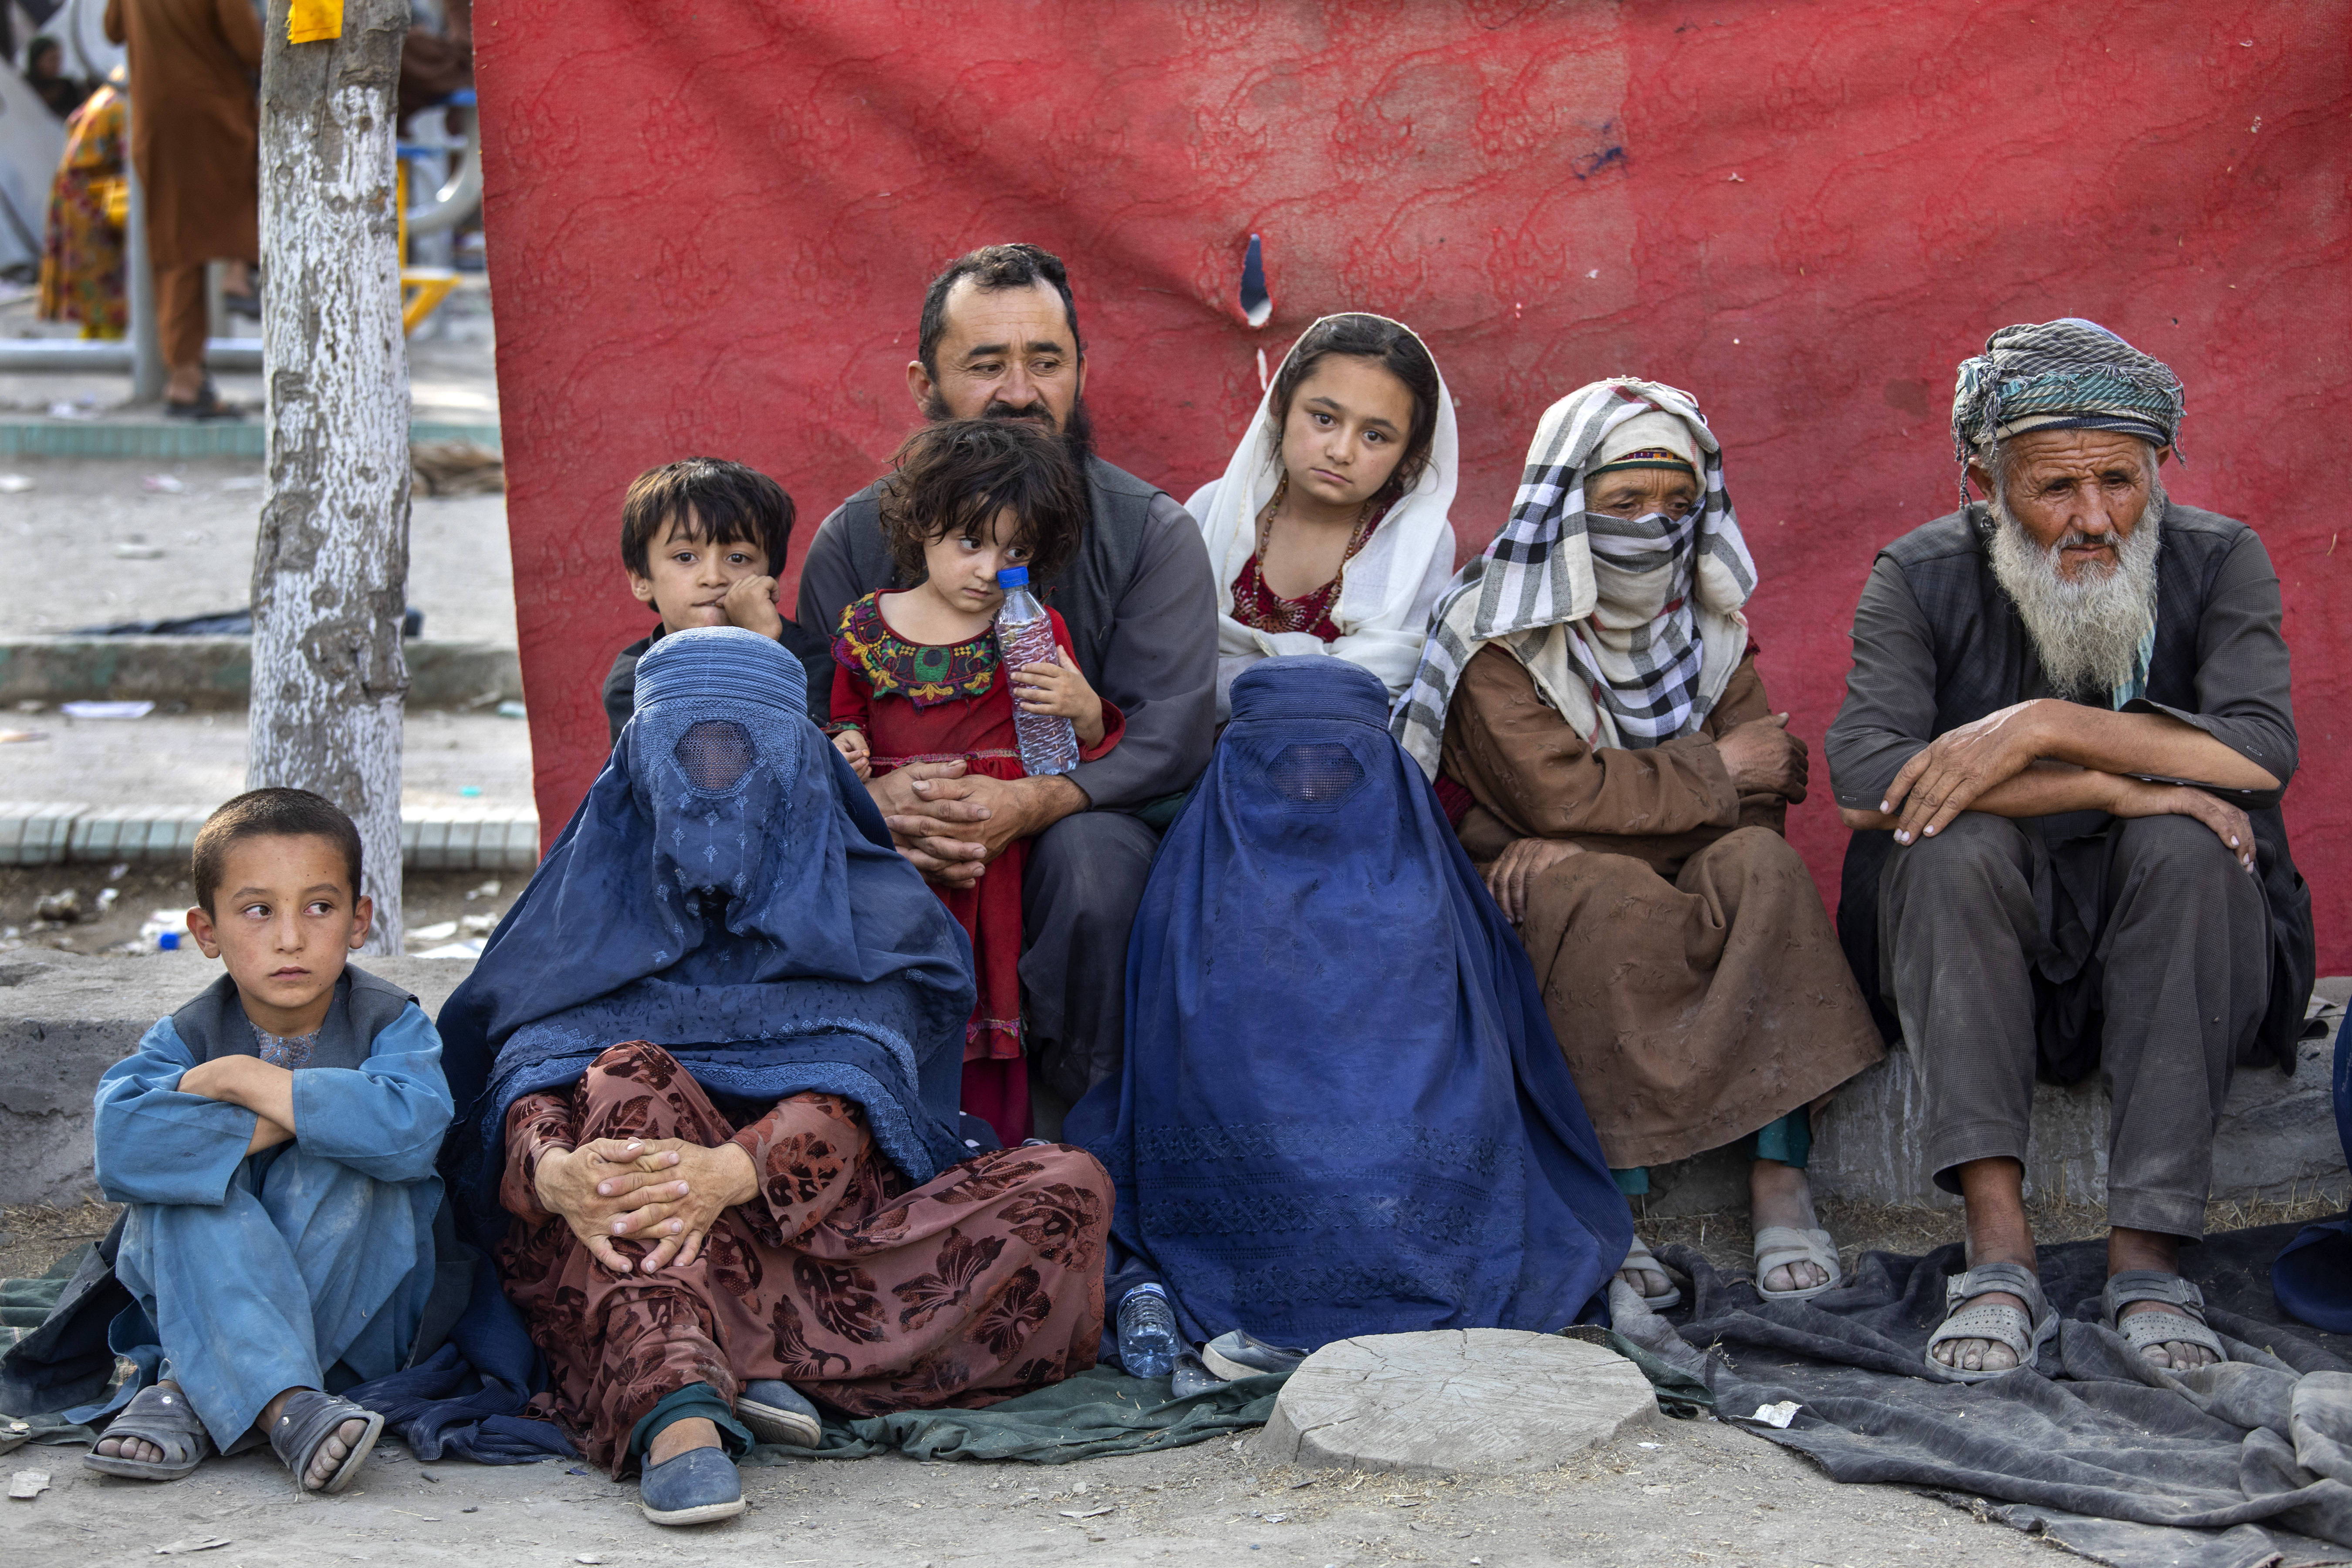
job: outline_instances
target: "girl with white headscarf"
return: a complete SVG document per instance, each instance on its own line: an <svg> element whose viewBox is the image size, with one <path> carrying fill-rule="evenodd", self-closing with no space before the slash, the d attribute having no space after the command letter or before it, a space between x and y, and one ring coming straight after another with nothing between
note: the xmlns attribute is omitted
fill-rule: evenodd
<svg viewBox="0 0 2352 1568"><path fill-rule="evenodd" d="M1420 658L1430 612L1452 574L1454 542L1448 514L1457 484L1458 435L1452 401L1425 344L1402 324L1370 314L1347 313L1319 319L1293 344L1223 476L1195 493L1187 506L1202 528L1219 595L1218 719L1228 718L1231 680L1248 665L1275 655L1327 654L1358 664L1381 678L1392 700L1407 687Z"/></svg>
<svg viewBox="0 0 2352 1568"><path fill-rule="evenodd" d="M1419 670L1391 727L1433 779L1466 849L1530 952L1551 1021L1623 1192L1647 1193L1648 1169L1742 1139L1751 1155L1758 1286L1769 1299L1801 1300L1830 1288L1840 1276L1835 1245L1815 1222L1805 1176L1811 1105L1884 1052L1809 871L1781 835L1788 805L1805 798L1806 751L1766 701L1743 610L1757 576L1723 483L1721 448L1689 394L1653 382L1619 378L1587 385L1554 405L1539 423L1509 521L1442 598ZM1681 1297L1638 1238L1622 1272L1660 1310Z"/></svg>

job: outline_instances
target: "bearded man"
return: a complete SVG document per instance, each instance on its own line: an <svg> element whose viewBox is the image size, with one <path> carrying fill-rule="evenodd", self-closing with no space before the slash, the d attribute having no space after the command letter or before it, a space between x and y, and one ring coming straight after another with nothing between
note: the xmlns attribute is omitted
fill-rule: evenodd
<svg viewBox="0 0 2352 1568"><path fill-rule="evenodd" d="M2178 1261L2180 1244L2201 1237L2215 1128L2234 1065L2292 1062L2315 963L2309 896L2291 860L2278 804L2298 761L2278 584L2260 538L2242 522L2168 500L2159 477L2181 423L2181 385L2168 368L2095 323L2073 319L2003 329L1959 369L1952 430L1967 479L1984 498L1908 533L1880 552L1857 608L1848 695L1826 741L1836 796L1852 828L1840 924L1865 992L1891 1002L1925 1090L1925 1141L1937 1183L1966 1203L1969 1269L1948 1283L1947 1317L1925 1352L1930 1375L1975 1382L2032 1364L2057 1325L2041 1292L2021 1187L2033 1083L2102 1074L2111 1100L2105 1320L2153 1364L2182 1371L2227 1358Z"/></svg>
<svg viewBox="0 0 2352 1568"><path fill-rule="evenodd" d="M1060 259L1030 244L988 246L956 259L929 284L919 324L919 356L906 367L908 387L923 417L1034 419L1064 435L1087 481L1093 515L1076 558L1039 593L1066 623L1076 661L1092 688L1126 715L1123 737L1110 752L1064 775L1004 781L968 774L962 762L908 764L873 779L869 787L902 853L936 884L967 885L1015 838L1034 837L1024 876L1023 1023L1028 1058L1048 1093L1041 1099L1049 1136L1058 1111L1118 1069L1123 1057L1126 943L1160 835L1174 803L1203 771L1214 739L1217 599L1202 532L1188 512L1166 493L1095 457L1083 395L1086 365L1067 272ZM881 535L877 482L847 500L821 524L802 571L796 620L830 636L849 605L867 593L907 587Z"/></svg>

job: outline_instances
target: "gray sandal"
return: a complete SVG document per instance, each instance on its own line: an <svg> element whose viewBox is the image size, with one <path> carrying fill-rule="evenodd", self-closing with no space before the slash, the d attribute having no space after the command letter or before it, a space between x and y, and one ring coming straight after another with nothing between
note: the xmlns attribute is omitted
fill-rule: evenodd
<svg viewBox="0 0 2352 1568"><path fill-rule="evenodd" d="M350 1484L379 1438L384 1424L383 1416L347 1400L317 1391L304 1390L288 1396L278 1419L268 1425L269 1445L305 1491L338 1493ZM364 1420L366 1430L325 1482L312 1489L306 1479L310 1462L322 1444L347 1420Z"/></svg>
<svg viewBox="0 0 2352 1568"><path fill-rule="evenodd" d="M1929 1376L1969 1384L2033 1368L2042 1346L2057 1335L2058 1317L2048 1305L2033 1270L2015 1263L1995 1262L1978 1266L1947 1280L1946 1319L1934 1331L1921 1354ZM2011 1368L1973 1371L1943 1363L1932 1354L1938 1343L1962 1340L1983 1340L2007 1345L2017 1355L2018 1364ZM2028 1303L2027 1310L1998 1303L1964 1307L1973 1298L1997 1292L2013 1294Z"/></svg>
<svg viewBox="0 0 2352 1568"><path fill-rule="evenodd" d="M1662 1262L1656 1259L1643 1239L1636 1234L1626 1257L1617 1268L1620 1275L1629 1269L1657 1274L1668 1279L1668 1287L1664 1292L1654 1295L1643 1293L1641 1298L1644 1306L1654 1313L1661 1313L1677 1308L1684 1300L1684 1293Z"/></svg>
<svg viewBox="0 0 2352 1568"><path fill-rule="evenodd" d="M2179 1275L2155 1270L2137 1269L2118 1272L2108 1279L2102 1297L2104 1323L2119 1333L2144 1359L2147 1349L2169 1342L2190 1343L2211 1351L2219 1363L2231 1359L2218 1337L2204 1321L2202 1293L2196 1285ZM2121 1315L2123 1308L2143 1301L2162 1302L2169 1310ZM2170 1372L2193 1369L2160 1368Z"/></svg>
<svg viewBox="0 0 2352 1568"><path fill-rule="evenodd" d="M102 1473L146 1480L167 1481L184 1478L215 1451L210 1436L181 1391L158 1384L142 1389L109 1425L100 1438L135 1439L155 1445L165 1452L162 1460L143 1460L99 1454L94 1447L81 1458L85 1466Z"/></svg>

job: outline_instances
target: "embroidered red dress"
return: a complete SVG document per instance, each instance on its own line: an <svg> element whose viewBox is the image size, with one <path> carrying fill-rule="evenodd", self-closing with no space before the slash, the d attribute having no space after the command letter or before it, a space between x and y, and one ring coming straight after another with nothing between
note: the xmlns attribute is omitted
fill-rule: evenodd
<svg viewBox="0 0 2352 1568"><path fill-rule="evenodd" d="M1001 669L993 631L954 646L910 643L890 628L879 607L880 594L868 594L846 608L834 647L833 731L856 727L865 736L875 777L908 763L963 760L971 773L1008 780L1026 776L1019 760L1011 686ZM971 940L978 998L967 1032L961 1109L988 1121L1009 1148L1029 1135L1031 1121L1022 1027L1019 964L1023 936L1022 889L1028 841L1016 839L971 888L934 888ZM1123 732L1123 714L1105 700L1103 740L1080 754L1089 762L1109 752ZM1049 609L1057 647L1068 647L1069 636L1058 614Z"/></svg>

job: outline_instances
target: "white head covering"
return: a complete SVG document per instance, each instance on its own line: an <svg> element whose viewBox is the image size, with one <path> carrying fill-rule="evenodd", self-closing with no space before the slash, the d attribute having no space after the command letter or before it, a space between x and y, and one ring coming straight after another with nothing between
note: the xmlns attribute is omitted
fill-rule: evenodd
<svg viewBox="0 0 2352 1568"><path fill-rule="evenodd" d="M1466 564L1437 607L1415 680L1391 721L1397 738L1435 779L1447 707L1462 670L1481 644L1500 641L1526 666L1543 699L1593 748L1644 747L1696 729L1710 712L1746 651L1744 604L1755 587L1756 573L1723 484L1720 448L1691 395L1664 384L1622 377L1588 384L1551 405L1538 426L1510 518L1481 556ZM1608 518L1606 534L1590 532L1585 497L1589 474L1618 454L1659 446L1692 458L1701 494L1693 512L1661 526Z"/></svg>
<svg viewBox="0 0 2352 1568"><path fill-rule="evenodd" d="M1234 620L1232 584L1257 546L1257 518L1282 478L1270 386L1222 479L1193 495L1190 508L1202 530L1218 593L1220 659L1298 654L1330 654L1356 663L1380 677L1393 699L1412 679L1425 635L1432 563L1441 556L1450 567L1454 545L1449 513L1458 483L1459 439L1454 404L1440 373L1430 449L1414 487L1393 505L1359 552L1341 567L1341 589L1331 616L1343 636L1329 645L1307 633L1268 633Z"/></svg>

